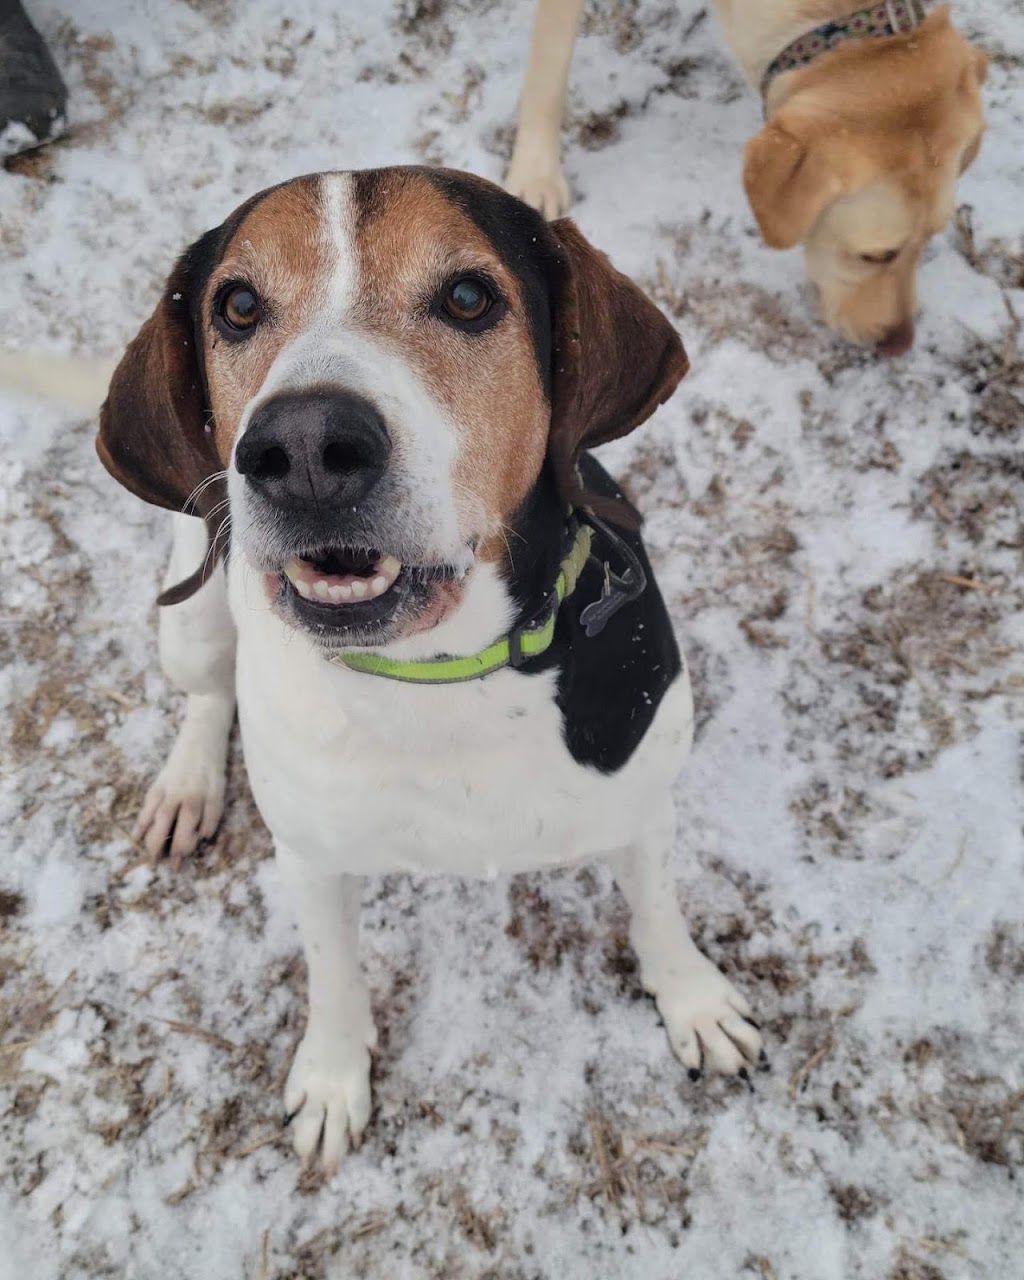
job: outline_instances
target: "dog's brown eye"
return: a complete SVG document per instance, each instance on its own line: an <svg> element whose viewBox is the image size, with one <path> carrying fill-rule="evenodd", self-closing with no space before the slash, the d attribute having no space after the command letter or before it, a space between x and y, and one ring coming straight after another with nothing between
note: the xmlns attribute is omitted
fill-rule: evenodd
<svg viewBox="0 0 1024 1280"><path fill-rule="evenodd" d="M490 309L494 301L483 283L471 277L465 277L453 283L449 288L443 303L445 310L453 319L464 322L471 322L481 319Z"/></svg>
<svg viewBox="0 0 1024 1280"><path fill-rule="evenodd" d="M875 265L886 265L891 263L897 259L900 252L899 248L874 254L861 254L862 261Z"/></svg>
<svg viewBox="0 0 1024 1280"><path fill-rule="evenodd" d="M237 333L249 331L258 323L261 317L261 308L259 300L255 293L247 286L237 285L228 289L219 300L216 313L228 329Z"/></svg>

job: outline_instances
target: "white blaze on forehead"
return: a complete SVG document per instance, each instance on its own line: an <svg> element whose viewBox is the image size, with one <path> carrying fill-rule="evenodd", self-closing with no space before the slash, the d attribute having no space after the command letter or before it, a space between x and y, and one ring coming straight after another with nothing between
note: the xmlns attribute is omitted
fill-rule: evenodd
<svg viewBox="0 0 1024 1280"><path fill-rule="evenodd" d="M324 305L331 318L341 318L354 303L357 284L357 265L355 247L356 212L354 196L354 182L351 174L329 173L320 177L320 191L323 210L324 243L329 250L330 267L326 282Z"/></svg>
<svg viewBox="0 0 1024 1280"><path fill-rule="evenodd" d="M345 173L326 173L318 178L319 218L317 241L318 252L314 276L310 281L311 304L308 323L304 330L281 348L257 394L246 408L241 425L243 431L254 409L268 397L288 388L298 389L315 383L346 382L347 361L339 356L338 338L356 301L358 286L358 269L355 245L356 210L352 175Z"/></svg>
<svg viewBox="0 0 1024 1280"><path fill-rule="evenodd" d="M458 427L412 363L402 341L371 331L359 315L364 292L374 286L361 267L357 234L358 208L353 175L331 172L318 177L319 217L315 273L309 280L309 305L302 329L281 346L260 387L242 411L235 447L260 407L277 394L331 386L367 397L385 420L393 447L390 469L395 492L402 504L401 522L419 539L421 561L455 563L463 569L471 559L454 494L452 472L458 446ZM473 535L480 535L480 519L470 519ZM233 466L229 486L238 480ZM410 293L409 309L419 300Z"/></svg>

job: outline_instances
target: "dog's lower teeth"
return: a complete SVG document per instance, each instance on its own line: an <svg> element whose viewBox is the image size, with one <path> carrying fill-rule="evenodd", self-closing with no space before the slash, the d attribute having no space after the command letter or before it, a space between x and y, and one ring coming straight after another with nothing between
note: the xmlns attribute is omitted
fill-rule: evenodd
<svg viewBox="0 0 1024 1280"><path fill-rule="evenodd" d="M351 589L353 596L357 599L361 599L367 594L367 585L364 581L356 579L351 585Z"/></svg>

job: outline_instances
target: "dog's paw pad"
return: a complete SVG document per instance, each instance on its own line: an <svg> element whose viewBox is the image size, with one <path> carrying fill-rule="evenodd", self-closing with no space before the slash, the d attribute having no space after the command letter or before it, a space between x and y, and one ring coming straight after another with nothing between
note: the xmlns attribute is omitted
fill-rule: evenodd
<svg viewBox="0 0 1024 1280"><path fill-rule="evenodd" d="M318 1162L326 1176L332 1176L346 1152L359 1146L371 1113L370 1058L367 1048L347 1038L335 1043L330 1051L311 1045L307 1036L300 1045L291 1068L285 1090L285 1118L291 1129L293 1146L306 1167Z"/></svg>

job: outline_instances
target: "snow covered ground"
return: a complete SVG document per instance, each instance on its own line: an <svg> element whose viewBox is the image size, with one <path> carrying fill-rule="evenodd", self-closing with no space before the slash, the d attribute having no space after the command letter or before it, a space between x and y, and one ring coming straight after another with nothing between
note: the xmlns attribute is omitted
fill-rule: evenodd
<svg viewBox="0 0 1024 1280"><path fill-rule="evenodd" d="M381 1032L374 1119L365 1144L330 1186L301 1175L279 1129L280 1086L303 1020L305 971L237 754L222 833L181 875L144 869L127 835L142 793L168 746L180 702L157 671L153 601L167 548L167 519L118 490L93 457L94 422L25 399L0 398L4 727L0 846L0 1277L54 1278L613 1280L1006 1280L1022 1271L1024 1223L1015 1175L1024 1165L1021 709L1024 705L1022 398L1024 15L1017 0L961 0L959 22L992 52L989 140L959 191L964 213L927 255L920 341L911 358L886 364L840 345L810 319L798 256L760 248L739 182L741 146L759 120L706 15L692 0L605 0L589 14L574 68L567 158L581 227L676 318L694 365L679 393L641 433L605 452L646 512L652 554L695 671L701 730L679 790L678 886L701 944L745 990L763 1019L774 1068L750 1094L736 1083L689 1084L638 988L622 904L603 868L485 884L386 878L366 891L364 955ZM501 176L527 37L531 0L137 0L28 0L70 82L73 130L66 142L0 171L0 331L4 345L115 355L138 329L177 250L258 188L307 170L426 160Z"/></svg>

